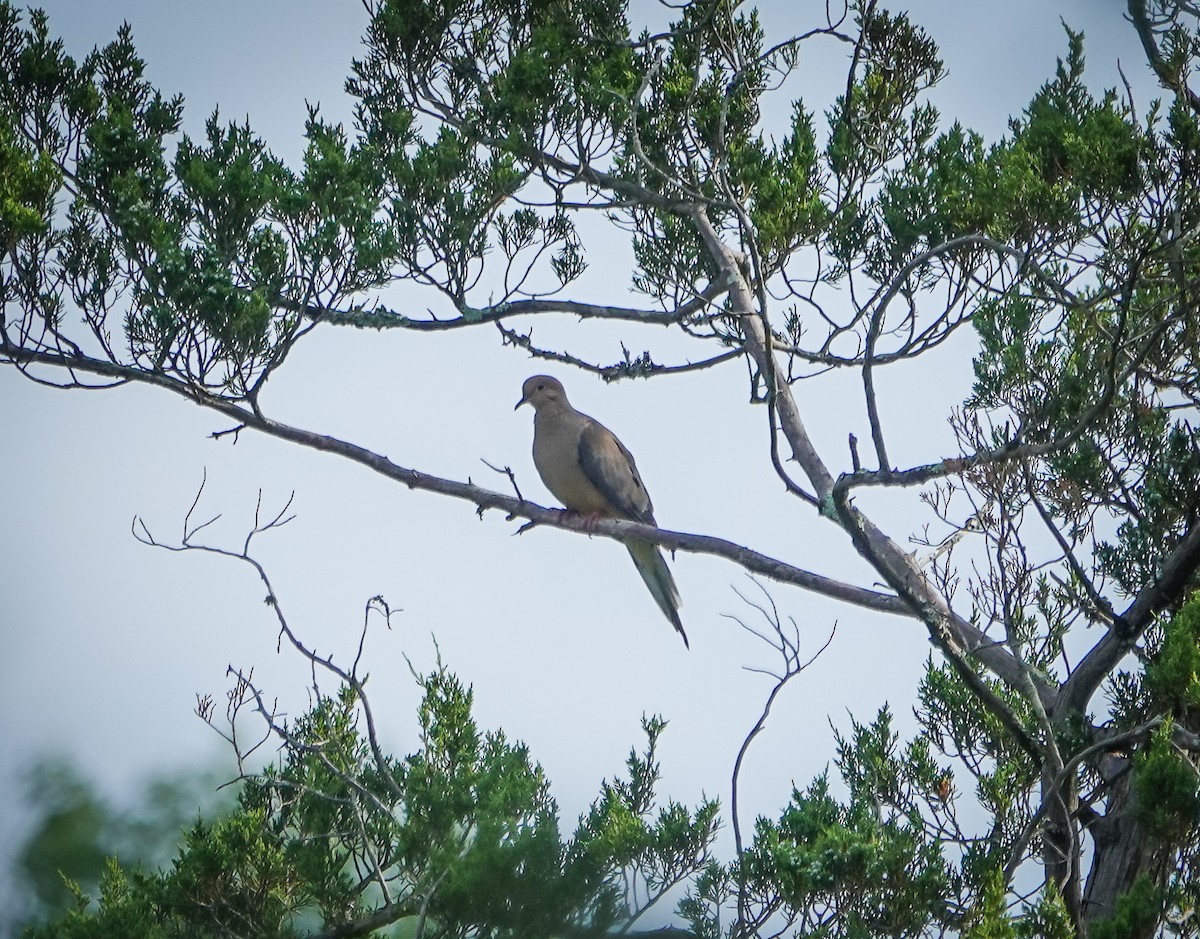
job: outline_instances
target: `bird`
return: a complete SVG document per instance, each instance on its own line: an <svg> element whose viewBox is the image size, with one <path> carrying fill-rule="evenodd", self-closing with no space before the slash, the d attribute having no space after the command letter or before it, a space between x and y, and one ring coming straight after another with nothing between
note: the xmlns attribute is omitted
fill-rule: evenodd
<svg viewBox="0 0 1200 939"><path fill-rule="evenodd" d="M528 403L534 410L533 460L543 483L566 509L596 519L602 517L634 521L656 526L652 503L631 453L611 431L589 416L576 410L569 402L562 382L550 375L535 375L523 382L522 395L514 410ZM681 600L676 583L659 548L651 542L631 539L625 543L633 562L660 609L681 636L686 648L691 648L679 615Z"/></svg>

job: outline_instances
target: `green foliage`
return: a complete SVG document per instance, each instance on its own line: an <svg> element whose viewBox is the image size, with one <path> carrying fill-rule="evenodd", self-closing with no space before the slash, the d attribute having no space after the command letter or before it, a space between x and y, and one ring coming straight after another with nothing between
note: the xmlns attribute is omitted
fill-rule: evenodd
<svg viewBox="0 0 1200 939"><path fill-rule="evenodd" d="M1200 594L1193 594L1190 600L1164 623L1161 643L1153 660L1146 667L1145 686L1155 707L1166 709L1190 727L1194 727L1200 715Z"/></svg>
<svg viewBox="0 0 1200 939"><path fill-rule="evenodd" d="M936 111L927 105L912 110L920 93L940 80L944 72L935 41L905 15L873 9L870 15L858 14L863 38L860 56L863 69L845 95L838 98L830 112L831 135L827 150L830 167L834 174L849 179L869 179L892 161L908 155L928 141L936 122Z"/></svg>
<svg viewBox="0 0 1200 939"><path fill-rule="evenodd" d="M230 401L258 407L262 386L316 323L442 330L544 309L588 268L588 213L628 233L629 287L672 315L680 333L750 362L752 397L775 399L811 370L882 367L932 351L968 322L975 328L974 388L952 420L963 453L902 478L941 481L923 495L945 521L965 498L987 543L979 564L882 571L891 587L913 574L910 612L941 630L924 588L960 605L979 643L931 634L954 665L930 663L920 686L916 734L903 745L889 709L837 736L836 770L795 791L777 819L759 818L751 845L724 864L710 857L718 805L687 807L657 796L659 720L646 720L647 750L630 754L625 778L608 781L572 835L564 835L547 781L524 747L474 724L471 690L443 668L421 678L420 749L389 757L359 727L365 705L353 682L287 726L282 760L244 785L235 815L196 824L170 871L108 870L97 910L81 906L60 924L72 935L282 935L420 921L443 935L534 936L628 928L639 916L630 897L685 892L678 911L698 937L743 936L787 924L820 936L918 935L946 931L977 937L1069 936L1087 915L1060 833L1134 819L1147 834L1142 856L1178 859L1178 873L1136 883L1102 934L1142 929L1196 895L1200 869L1193 737L1200 706L1200 607L1181 603L1196 581L1184 562L1200 516L1200 431L1197 424L1200 118L1185 86L1200 53L1195 31L1157 22L1158 69L1174 100L1135 116L1131 102L1087 86L1082 35L1066 27L1065 57L1000 139L989 142L924 99L944 73L936 41L908 17L863 1L806 35L768 41L757 10L728 0L699 0L672 7L667 29L636 33L624 0L380 0L347 84L355 121L342 127L310 108L299 165L285 165L249 127L211 116L197 138L183 133L183 102L151 86L128 26L79 63L66 56L43 16L0 0L0 274L5 361L51 360L107 379L140 378L228 412ZM775 107L811 37L847 43L848 69L820 107L813 87ZM1085 662L1116 648L1125 661L1077 691L1076 625L1105 631ZM384 308L380 292L403 281L437 295L428 316ZM626 348L623 362L594 369L607 377L652 376L663 366ZM604 299L560 308L586 316L663 321L656 311L606 308ZM1016 902L1013 881L1031 861L1047 871L1038 899ZM69 833L96 820L95 806L78 797L58 819ZM507 331L504 338L558 361L583 361ZM1135 629L1115 607L1123 595L1151 610ZM1114 707L1095 719L1090 698L1104 677ZM58 849L95 869L95 842ZM1050 531L1049 554L1023 534L1031 520ZM901 479L856 467L853 484ZM1007 655L1008 669L983 670L989 654ZM1108 849L1092 827L1096 864Z"/></svg>
<svg viewBox="0 0 1200 939"><path fill-rule="evenodd" d="M75 771L65 764L45 763L34 767L28 778L25 791L37 800L33 810L37 819L35 828L23 845L18 861L22 874L38 905L44 909L63 908L70 892L64 882L95 884L99 880L111 835L105 831L106 823L112 812Z"/></svg>
<svg viewBox="0 0 1200 939"><path fill-rule="evenodd" d="M963 939L1017 939L1017 929L1008 914L1007 887L999 870L994 869L986 876L982 891L968 926L963 933Z"/></svg>
<svg viewBox="0 0 1200 939"><path fill-rule="evenodd" d="M838 799L827 773L795 792L776 821L761 818L742 858L723 864L710 855L719 822L717 801L706 800L694 809L657 797L660 772L656 749L667 722L645 718L646 749L630 751L624 775L607 782L571 837L563 838L547 781L524 747L497 733L481 733L472 717L473 692L443 666L417 679L425 691L417 713L420 748L400 760L377 752L359 729L360 693L347 685L287 726L284 759L242 784L237 809L225 818L198 821L189 829L171 865L154 874L110 862L93 906L84 897L56 921L31 930L28 938L127 936L297 936L367 921L408 926L423 915L438 936L550 936L581 929L597 935L620 929L635 915L629 884L652 900L686 884L677 910L696 936L717 939L739 894L746 922L764 924L774 916L811 924L831 936L920 936L932 929L956 928L973 937L1068 937L1062 902L1052 892L1014 912L997 865L976 870L945 855L944 838L958 825L951 771L935 761L931 726L903 746L886 706L869 725L852 722L849 735L838 735L837 771L847 798ZM379 891L380 877L389 884L390 902Z"/></svg>
<svg viewBox="0 0 1200 939"><path fill-rule="evenodd" d="M118 936L124 939L166 939L176 934L168 925L164 925L153 897L155 887L140 873L127 874L114 859L107 863L100 884L99 902L95 912L89 911L87 898L77 891L77 905L56 923L31 927L24 933L25 939L83 939Z"/></svg>
<svg viewBox="0 0 1200 939"><path fill-rule="evenodd" d="M826 114L831 129L824 155L840 196L826 236L832 256L839 263L835 277L860 264L869 275L882 281L892 276L905 259L883 234L889 223L898 226L896 215L909 210L901 206L909 200L899 195L896 185L889 194L887 183L901 165L917 166L928 159L929 143L936 129L939 115L933 105L917 103L921 93L941 79L944 70L934 40L904 14L893 14L868 6L858 13L863 43L856 61L862 64L844 95L838 97Z"/></svg>
<svg viewBox="0 0 1200 939"><path fill-rule="evenodd" d="M356 726L361 715L359 693L347 685L288 726L282 762L243 782L237 810L225 818L194 824L169 869L147 874L112 863L100 884L99 903L91 909L84 898L58 922L30 930L30 939L60 935L75 937L242 936L280 937L301 935L318 926L351 930L371 916L379 927L425 919L443 936L547 936L578 927L605 931L632 916L621 885L633 877L655 898L705 868L717 823L715 802L706 801L694 811L672 801L658 807L655 749L664 721L645 720L648 749L630 754L627 778L609 781L572 838L560 836L557 808L543 775L522 744L510 744L502 733L480 733L472 716L472 692L442 666L417 680L425 691L418 712L421 748L400 760L378 753Z"/></svg>
<svg viewBox="0 0 1200 939"><path fill-rule="evenodd" d="M627 762L627 778L605 783L601 794L581 823L574 851L575 863L584 871L602 870L607 858L636 873L650 890L657 893L685 880L705 866L712 834L718 827L718 802L706 799L693 812L671 799L655 812L656 790L661 770L656 757L657 742L667 723L660 718L644 718L643 727L648 739L648 747L643 755L631 749ZM615 891L608 894L614 902L619 896Z"/></svg>
<svg viewBox="0 0 1200 939"><path fill-rule="evenodd" d="M995 151L992 162L998 172L996 191L1001 206L998 232L1023 242L1079 224L1081 206L1097 211L1135 197L1140 192L1141 150L1146 141L1110 91L1097 103L1082 80L1084 72L1083 35L1067 29L1069 47L1066 60L1059 60L1056 78L1041 89L1026 110L1024 118L1011 121L1012 140Z"/></svg>
<svg viewBox="0 0 1200 939"><path fill-rule="evenodd" d="M1116 912L1113 916L1093 923L1089 936L1093 939L1127 939L1132 936L1147 935L1157 925L1163 910L1163 891L1154 885L1148 876L1142 875L1135 882L1130 890L1118 899Z"/></svg>
<svg viewBox="0 0 1200 939"><path fill-rule="evenodd" d="M1047 885L1035 901L1022 903L1020 915L1014 916L1008 888L999 868L993 868L984 878L983 886L969 915L962 934L963 939L1075 939L1077 932L1060 894L1052 885Z"/></svg>
<svg viewBox="0 0 1200 939"><path fill-rule="evenodd" d="M628 32L623 3L604 0L573 4L539 3L518 5L477 2L427 3L396 0L381 5L368 30L368 55L355 62L348 88L359 101L357 110L367 146L364 158L383 171L377 205L396 250L395 258L381 251L380 260L402 260L419 282L439 284L460 309L468 310L467 295L480 281L483 259L498 234L502 241L508 237L497 207L527 185L534 171L531 161L537 147L560 147L584 159L611 150L615 128L627 118L626 98L636 83L633 52L617 40ZM560 211L537 213L538 230L559 287L573 280L584 270L572 221ZM447 102L458 117L429 136L420 133L411 116L422 104L403 95L396 74L437 75L430 92ZM465 43L455 25L466 20L475 26ZM514 268L518 260L508 244L505 253ZM532 240L524 247L540 253Z"/></svg>
<svg viewBox="0 0 1200 939"><path fill-rule="evenodd" d="M1076 934L1075 925L1059 891L1052 885L1046 885L1033 904L1026 904L1023 916L1017 927L1016 934L1021 939L1072 939Z"/></svg>
<svg viewBox="0 0 1200 939"><path fill-rule="evenodd" d="M803 792L796 791L776 824L760 819L746 862L748 879L756 888L776 890L785 906L801 916L814 917L827 910L825 916L845 922L846 934L919 936L929 924L946 923L949 875L936 843L926 838L921 820L890 814L883 818L870 794L852 795L848 805L839 804L830 793L827 778L821 777Z"/></svg>
<svg viewBox="0 0 1200 939"><path fill-rule="evenodd" d="M895 246L893 250L898 258L906 257L916 250L939 245L953 238L988 231L995 216L992 182L994 170L986 158L982 137L955 123L950 129L937 137L930 146L921 148L897 171L888 175L881 196L882 219Z"/></svg>
<svg viewBox="0 0 1200 939"><path fill-rule="evenodd" d="M1169 843L1180 838L1200 823L1200 782L1195 768L1183 753L1179 752L1171 740L1172 729L1170 724L1164 724L1154 735L1149 744L1138 756L1134 766L1134 787L1137 795L1136 816L1156 838Z"/></svg>
<svg viewBox="0 0 1200 939"><path fill-rule="evenodd" d="M6 122L0 124L0 246L8 246L18 240L42 233L47 227L47 205L52 194L62 182L58 167L44 154L34 155L21 142L14 127ZM0 121L6 117L0 112Z"/></svg>
<svg viewBox="0 0 1200 939"><path fill-rule="evenodd" d="M974 780L976 798L985 811L988 822L987 833L964 846L962 861L962 877L985 898L996 870L1008 862L1021 832L1032 816L1031 802L1038 776L1037 768L996 716L971 704L974 694L953 668L930 661L918 691L920 705L917 715L933 748L945 754L954 754ZM1020 714L1024 709L1020 701L999 683L989 679L989 686Z"/></svg>
<svg viewBox="0 0 1200 939"><path fill-rule="evenodd" d="M1133 594L1138 585L1157 575L1156 560L1162 553L1164 540L1172 545L1177 542L1189 521L1200 511L1200 469L1192 457L1196 443L1196 430L1186 424L1170 421L1159 408L1139 408L1135 401L1126 425L1130 433L1130 441L1145 469L1141 503L1142 519L1122 521L1116 542L1103 546L1100 552L1101 569L1112 576L1125 592ZM1192 367L1194 356L1181 351L1180 362L1170 369ZM1180 342L1192 342L1188 336L1180 335Z"/></svg>
<svg viewBox="0 0 1200 939"><path fill-rule="evenodd" d="M292 916L316 903L316 895L345 884L339 883L336 870L331 883L325 878L330 872L315 865L305 867L293 854L305 852L306 845L290 846L271 829L265 812L245 808L214 824L200 823L190 832L170 872L145 879L146 892L124 894L118 904L107 903L102 893L98 926L107 912L124 907L140 908L149 897L157 917L179 929L193 930L199 935L224 935L271 936L292 934L286 923ZM309 877L315 874L325 875L316 880Z"/></svg>
<svg viewBox="0 0 1200 939"><path fill-rule="evenodd" d="M64 913L78 894L94 892L103 883L106 856L116 855L125 866L158 866L173 857L183 838L183 832L202 811L216 818L227 808L214 791L218 780L209 772L194 772L151 779L137 789L131 800L118 804L85 778L78 767L61 759L47 759L32 766L24 781L22 811L32 822L16 854L16 869L22 891L29 900L25 909L9 913L39 919Z"/></svg>
<svg viewBox="0 0 1200 939"><path fill-rule="evenodd" d="M811 241L828 222L828 209L820 196L818 154L812 117L800 102L796 102L789 134L778 148L766 148L761 137L744 145L730 148L730 183L736 190L748 193L750 205L749 216L758 234L760 252L769 271L778 268L800 244Z"/></svg>

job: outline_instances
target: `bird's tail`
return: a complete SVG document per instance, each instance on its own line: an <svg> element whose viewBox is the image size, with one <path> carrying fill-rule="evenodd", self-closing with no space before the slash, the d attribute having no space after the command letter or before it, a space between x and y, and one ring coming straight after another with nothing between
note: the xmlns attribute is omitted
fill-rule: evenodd
<svg viewBox="0 0 1200 939"><path fill-rule="evenodd" d="M661 610L682 637L686 647L690 648L687 636L682 625L678 611L681 604L679 592L665 559L657 546L649 542L629 541L626 546L640 574Z"/></svg>

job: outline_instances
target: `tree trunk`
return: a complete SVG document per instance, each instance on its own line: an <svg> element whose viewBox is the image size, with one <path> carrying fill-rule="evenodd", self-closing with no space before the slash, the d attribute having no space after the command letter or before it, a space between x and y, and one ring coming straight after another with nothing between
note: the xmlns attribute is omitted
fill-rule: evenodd
<svg viewBox="0 0 1200 939"><path fill-rule="evenodd" d="M1119 899L1128 892L1141 875L1147 875L1155 887L1164 888L1176 858L1176 847L1152 836L1136 816L1137 797L1132 787L1132 776L1128 758L1109 758L1119 774L1111 785L1106 803L1106 814L1087 826L1094 843L1094 857L1083 895L1083 915L1086 925L1114 916ZM1158 922L1152 922L1149 926L1130 933L1128 939L1149 939L1156 933ZM1105 775L1111 778L1115 775L1105 766Z"/></svg>

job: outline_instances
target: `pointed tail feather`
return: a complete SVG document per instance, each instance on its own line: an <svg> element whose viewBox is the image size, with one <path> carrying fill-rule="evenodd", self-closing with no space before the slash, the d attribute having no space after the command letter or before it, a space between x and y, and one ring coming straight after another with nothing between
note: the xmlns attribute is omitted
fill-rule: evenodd
<svg viewBox="0 0 1200 939"><path fill-rule="evenodd" d="M656 545L647 542L629 541L626 546L641 576L661 610L682 637L686 647L691 648L678 613L681 602L677 587L664 557Z"/></svg>

